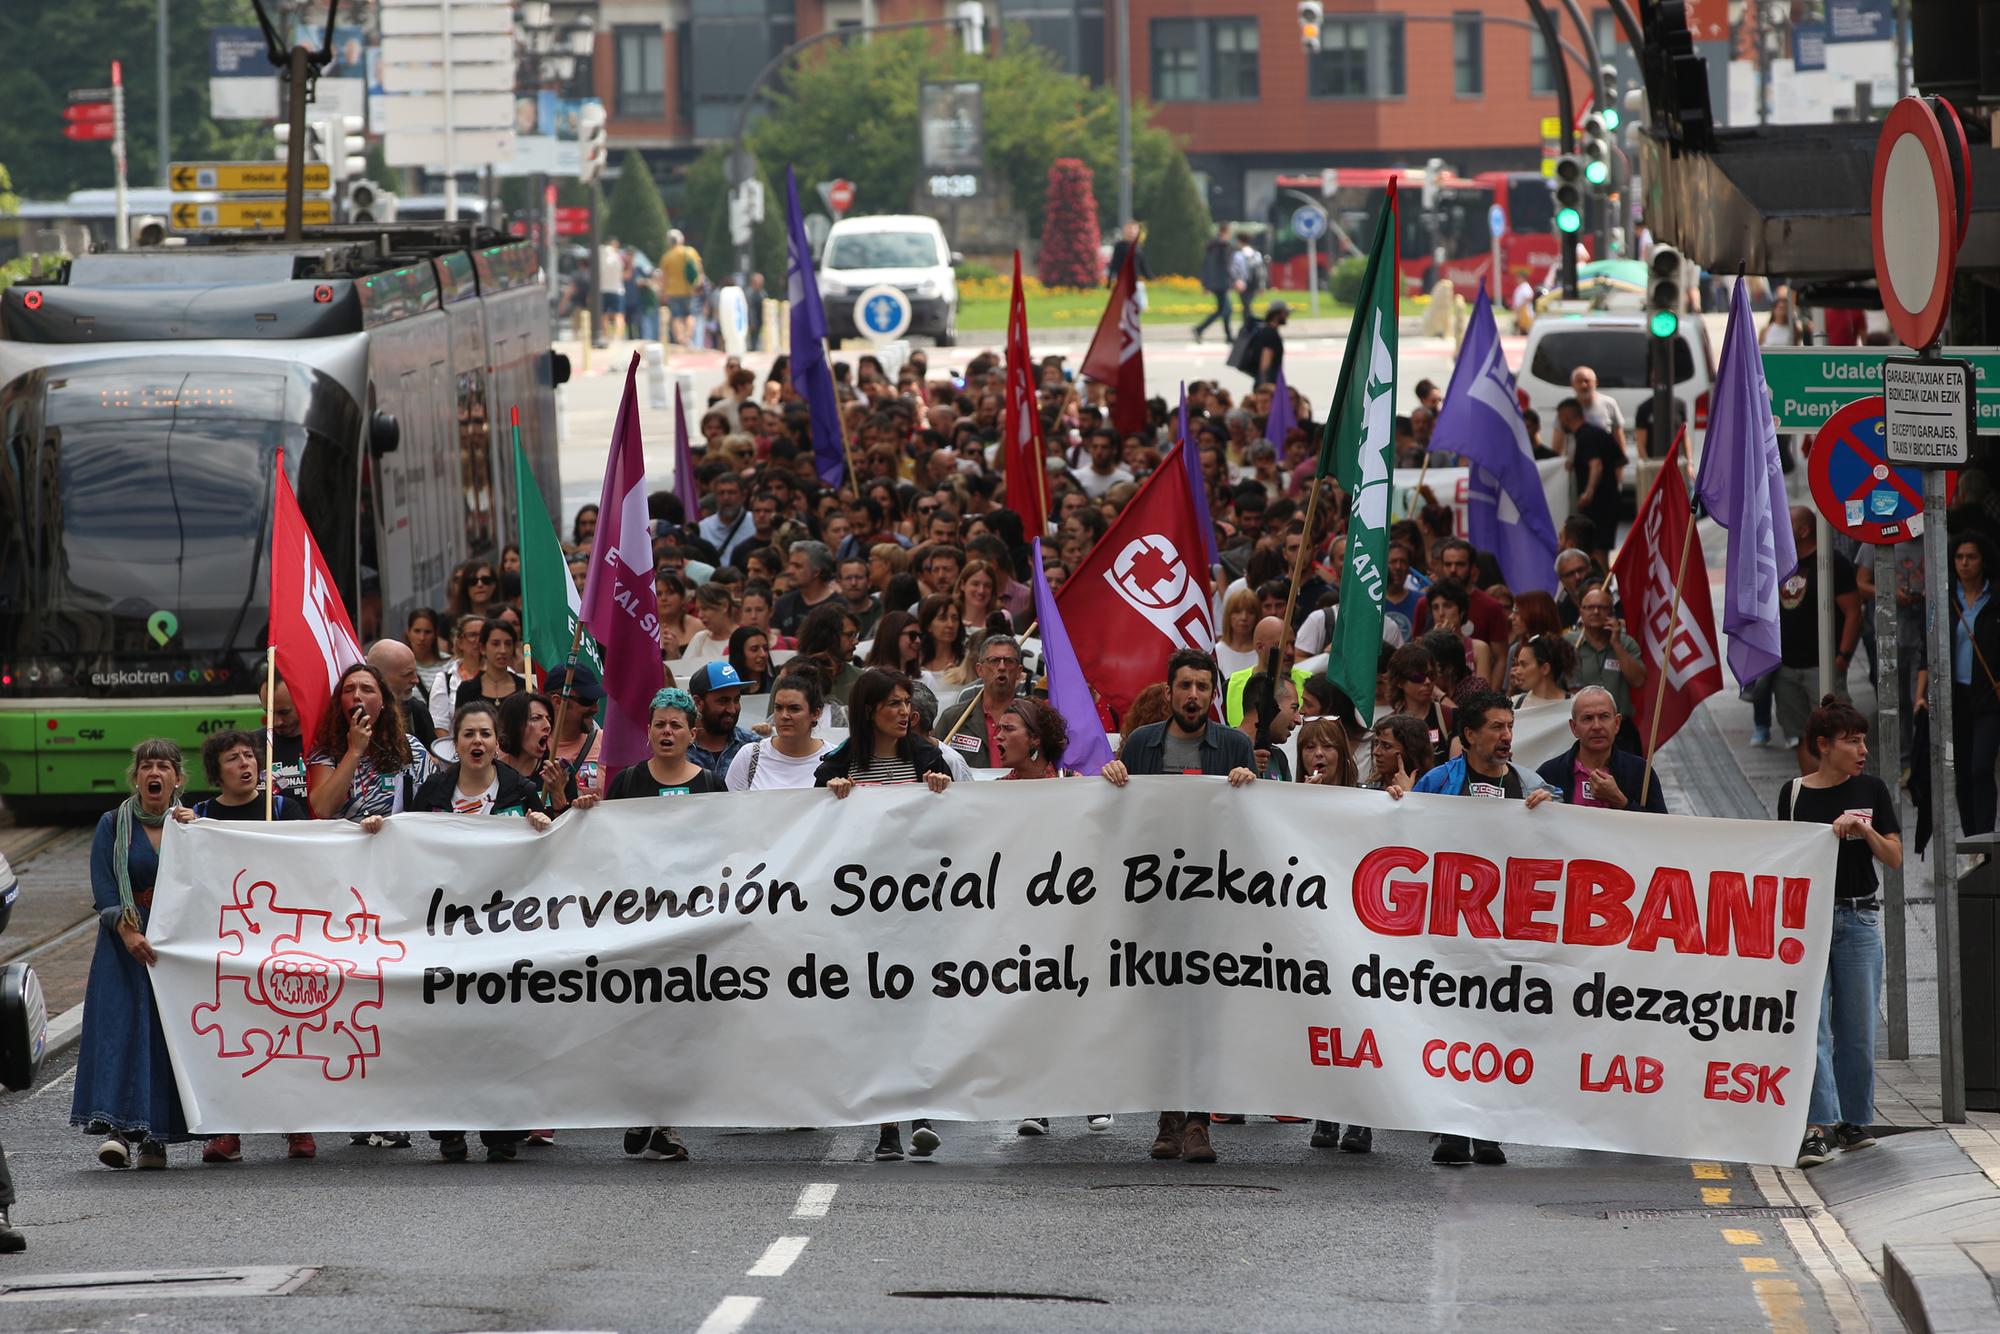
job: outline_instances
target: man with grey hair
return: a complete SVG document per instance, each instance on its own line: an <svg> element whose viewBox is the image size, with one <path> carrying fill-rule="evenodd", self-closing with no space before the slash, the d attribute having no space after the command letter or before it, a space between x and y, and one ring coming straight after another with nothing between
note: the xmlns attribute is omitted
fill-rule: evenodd
<svg viewBox="0 0 2000 1334"><path fill-rule="evenodd" d="M976 667L981 684L958 695L944 721L956 729L939 742L948 756L955 753L973 768L997 767L997 725L1008 704L1017 696L1025 676L1024 657L1019 641L1011 634L990 634L982 642ZM975 697L980 703L973 707Z"/></svg>
<svg viewBox="0 0 2000 1334"><path fill-rule="evenodd" d="M366 662L379 671L400 703L405 719L405 729L427 746L437 736L413 651L403 642L393 639L380 639L366 653Z"/></svg>
<svg viewBox="0 0 2000 1334"><path fill-rule="evenodd" d="M1657 772L1648 781L1646 760L1615 745L1622 721L1612 692L1600 686L1586 686L1573 696L1570 728L1577 742L1562 755L1541 765L1538 776L1557 789L1566 805L1649 812L1667 814Z"/></svg>
<svg viewBox="0 0 2000 1334"><path fill-rule="evenodd" d="M1559 620L1565 629L1574 627L1580 618L1581 601L1594 568L1589 554L1577 548L1569 548L1560 552L1555 561L1555 570L1560 584L1555 598Z"/></svg>
<svg viewBox="0 0 2000 1334"><path fill-rule="evenodd" d="M779 634L794 636L808 614L838 594L836 579L838 564L831 548L819 541L804 540L792 543L787 561L787 570L792 586L791 590L779 597L773 610L772 626Z"/></svg>

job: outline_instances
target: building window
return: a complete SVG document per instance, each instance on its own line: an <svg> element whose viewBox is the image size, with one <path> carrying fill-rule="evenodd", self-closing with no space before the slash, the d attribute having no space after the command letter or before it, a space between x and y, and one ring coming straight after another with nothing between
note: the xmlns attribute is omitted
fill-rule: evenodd
<svg viewBox="0 0 2000 1334"><path fill-rule="evenodd" d="M1320 53L1309 58L1309 93L1314 98L1390 98L1404 95L1404 25L1400 18L1372 18L1330 19L1323 24Z"/></svg>
<svg viewBox="0 0 2000 1334"><path fill-rule="evenodd" d="M1530 93L1534 96L1549 96L1555 93L1555 83L1547 46L1540 30L1530 32Z"/></svg>
<svg viewBox="0 0 2000 1334"><path fill-rule="evenodd" d="M1150 25L1152 96L1155 101L1256 100L1259 96L1259 39L1256 19L1155 19Z"/></svg>
<svg viewBox="0 0 2000 1334"><path fill-rule="evenodd" d="M1453 17L1453 57L1454 91L1459 96L1478 96L1483 94L1483 28L1481 15L1460 13Z"/></svg>
<svg viewBox="0 0 2000 1334"><path fill-rule="evenodd" d="M664 46L662 30L655 27L620 27L615 30L615 73L616 83L615 114L621 118L658 119L665 115Z"/></svg>

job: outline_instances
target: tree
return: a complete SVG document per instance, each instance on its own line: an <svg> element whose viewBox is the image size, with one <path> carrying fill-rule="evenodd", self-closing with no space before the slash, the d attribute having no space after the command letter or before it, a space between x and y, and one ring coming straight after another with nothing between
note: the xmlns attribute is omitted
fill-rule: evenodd
<svg viewBox="0 0 2000 1334"><path fill-rule="evenodd" d="M1214 231L1206 201L1183 152L1167 135L1156 135L1134 146L1134 208L1136 216L1146 222L1145 254L1152 269L1158 273L1198 275L1205 243Z"/></svg>
<svg viewBox="0 0 2000 1334"><path fill-rule="evenodd" d="M715 146L689 166L682 183L686 202L685 232L703 258L704 268L716 282L733 270L735 250L728 226L727 149ZM776 182L765 160L758 161L765 194L765 217L753 227L752 262L765 276L768 289L782 293L787 269L786 204L781 175ZM802 192L802 208L808 202Z"/></svg>
<svg viewBox="0 0 2000 1334"><path fill-rule="evenodd" d="M657 262L667 249L668 216L659 192L642 155L635 150L628 150L608 205L606 232Z"/></svg>
<svg viewBox="0 0 2000 1334"><path fill-rule="evenodd" d="M1060 158L1049 167L1046 195L1047 204L1037 262L1037 276L1046 287L1096 287L1100 276L1098 250L1099 223L1091 170L1076 158Z"/></svg>

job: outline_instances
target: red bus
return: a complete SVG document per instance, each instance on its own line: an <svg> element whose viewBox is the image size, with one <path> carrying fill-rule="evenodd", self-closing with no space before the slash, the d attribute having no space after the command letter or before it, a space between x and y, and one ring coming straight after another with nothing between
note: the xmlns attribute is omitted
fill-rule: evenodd
<svg viewBox="0 0 2000 1334"><path fill-rule="evenodd" d="M1396 169L1332 169L1320 175L1278 175L1278 192L1270 209L1272 285L1279 289L1304 290L1306 275L1305 241L1292 231L1291 220L1300 203L1288 190L1308 194L1328 209L1330 226L1317 251L1322 269L1352 254L1366 254L1390 179L1397 180L1399 191L1398 271L1417 290L1426 290L1441 278L1449 278L1463 295L1488 280L1491 264L1490 207L1497 202L1505 212L1506 228L1500 246L1503 276L1499 299L1504 302L1522 276L1538 286L1546 281L1560 254L1553 228L1553 198L1548 179L1535 172L1486 172L1467 178L1448 173L1436 179L1434 207L1423 208L1423 173ZM1443 250L1443 265L1435 263L1438 250Z"/></svg>

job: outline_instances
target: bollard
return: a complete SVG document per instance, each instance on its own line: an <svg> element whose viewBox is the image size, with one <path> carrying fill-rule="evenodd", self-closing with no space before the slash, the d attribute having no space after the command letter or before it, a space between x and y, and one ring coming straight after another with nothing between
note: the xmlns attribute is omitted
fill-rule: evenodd
<svg viewBox="0 0 2000 1334"><path fill-rule="evenodd" d="M642 356L648 407L655 410L664 410L670 407L669 386L663 347L659 342L651 342L643 345Z"/></svg>
<svg viewBox="0 0 2000 1334"><path fill-rule="evenodd" d="M723 350L728 354L741 357L747 349L748 319L747 306L742 288L733 284L721 287L717 293L717 320Z"/></svg>

